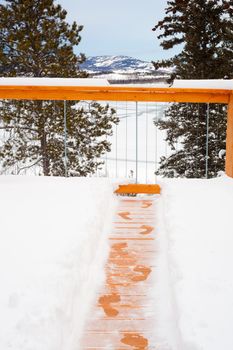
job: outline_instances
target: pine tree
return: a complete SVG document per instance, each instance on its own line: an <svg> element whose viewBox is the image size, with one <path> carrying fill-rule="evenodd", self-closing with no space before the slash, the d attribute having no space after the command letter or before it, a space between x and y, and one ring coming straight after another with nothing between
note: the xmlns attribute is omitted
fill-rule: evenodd
<svg viewBox="0 0 233 350"><path fill-rule="evenodd" d="M180 45L182 51L173 58L154 63L155 68L164 67L175 67L168 82L171 83L175 79L231 79L233 75L233 53L232 49L233 35L233 24L232 20L233 10L233 1L207 0L176 0L168 2L165 18L152 29L160 32L157 39L162 39L161 45L163 49L168 50ZM170 177L184 176L189 177L205 177L206 151L207 110L209 111L208 172L209 177L216 176L219 171L224 169L224 160L219 155L225 147L226 135L226 107L222 105L211 104L208 108L206 104L172 104L167 110L165 119L158 122L159 129L167 130L167 140L173 151L169 157L162 157L158 173Z"/></svg>
<svg viewBox="0 0 233 350"><path fill-rule="evenodd" d="M39 77L86 78L87 74L79 70L79 64L86 60L83 54L77 55L74 50L81 40L80 32L84 28L75 22L69 25L66 21L67 12L58 5L54 4L54 0L6 0L5 4L0 6L0 75L5 77L10 76ZM12 171L20 173L22 169L33 167L39 169L40 174L61 176L65 174L64 145L64 125L63 121L64 109L64 102L46 101L3 101L0 113L0 129L4 131L4 141L0 146L0 158L3 171ZM67 101L66 105L67 123L67 163L69 176L84 176L94 172L101 163L100 158L104 153L110 151L110 144L106 139L112 132L112 124L118 122L114 110L107 105L103 106L97 103L91 103L86 106L74 101Z"/></svg>

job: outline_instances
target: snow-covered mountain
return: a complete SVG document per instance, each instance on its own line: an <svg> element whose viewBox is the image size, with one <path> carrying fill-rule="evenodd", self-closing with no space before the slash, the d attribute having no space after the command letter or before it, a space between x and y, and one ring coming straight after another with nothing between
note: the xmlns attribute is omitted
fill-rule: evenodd
<svg viewBox="0 0 233 350"><path fill-rule="evenodd" d="M134 72L150 72L154 70L152 63L143 61L138 59L126 56L95 56L93 57L89 57L84 64L82 64L81 68L94 73L108 73L117 71L122 73L125 72L129 73Z"/></svg>
<svg viewBox="0 0 233 350"><path fill-rule="evenodd" d="M126 56L94 56L92 57L88 57L86 61L80 66L80 68L87 71L91 77L96 77L106 79L113 83L137 83L158 82L165 81L170 71L166 69L155 70L153 64L149 62Z"/></svg>

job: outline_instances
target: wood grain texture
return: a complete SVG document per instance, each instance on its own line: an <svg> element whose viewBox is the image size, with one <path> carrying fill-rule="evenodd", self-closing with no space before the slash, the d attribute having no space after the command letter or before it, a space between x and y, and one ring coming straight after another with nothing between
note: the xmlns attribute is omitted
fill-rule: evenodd
<svg viewBox="0 0 233 350"><path fill-rule="evenodd" d="M195 89L173 88L151 88L116 86L104 87L82 86L6 86L2 85L0 88L0 99L13 99L36 100L73 100L120 101L156 102L173 102L206 103L222 103L227 104L229 101L231 92L230 90L216 89Z"/></svg>

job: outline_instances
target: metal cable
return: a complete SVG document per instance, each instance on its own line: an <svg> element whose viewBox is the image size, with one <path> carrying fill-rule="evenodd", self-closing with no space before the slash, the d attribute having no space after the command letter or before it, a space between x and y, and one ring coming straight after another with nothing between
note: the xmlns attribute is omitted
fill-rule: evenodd
<svg viewBox="0 0 233 350"><path fill-rule="evenodd" d="M116 155L115 170L115 175L117 179L118 175L118 127L116 123L116 140L115 138L116 146L116 152L115 157ZM117 113L117 101L116 103L116 115Z"/></svg>
<svg viewBox="0 0 233 350"><path fill-rule="evenodd" d="M136 115L136 120L135 118L136 126L136 185L138 182L138 102L136 102L136 111L135 109Z"/></svg>
<svg viewBox="0 0 233 350"><path fill-rule="evenodd" d="M126 101L126 109L125 107L126 111L126 129L125 133L126 131L125 138L126 136L125 143L125 176L127 179L128 168L127 170L128 164L127 165L128 149L128 117L127 119L128 115L128 106Z"/></svg>
<svg viewBox="0 0 233 350"><path fill-rule="evenodd" d="M208 163L209 147L209 120L210 106L208 102L207 106L206 123L206 159L205 176L207 180L208 178Z"/></svg>
<svg viewBox="0 0 233 350"><path fill-rule="evenodd" d="M148 105L146 102L146 131L145 129L146 133L146 151L145 149L146 153L146 185L148 181L148 163L147 165L148 157Z"/></svg>
<svg viewBox="0 0 233 350"><path fill-rule="evenodd" d="M157 172L158 168L157 170L158 162L158 137L157 130L158 126L157 128L158 116L158 104L156 104L155 115L156 126L155 129L155 163L154 161L155 165L155 184L157 181Z"/></svg>

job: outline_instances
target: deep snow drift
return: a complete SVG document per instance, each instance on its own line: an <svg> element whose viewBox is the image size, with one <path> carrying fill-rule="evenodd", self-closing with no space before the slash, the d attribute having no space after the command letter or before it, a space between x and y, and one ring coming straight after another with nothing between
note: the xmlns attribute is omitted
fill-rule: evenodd
<svg viewBox="0 0 233 350"><path fill-rule="evenodd" d="M165 181L162 186L163 190L159 207L158 220L158 248L159 256L157 261L159 281L158 285L159 291L158 300L160 312L160 330L172 345L171 349L184 350L206 350L233 349L233 337L232 333L233 317L233 232L232 214L233 202L233 179L223 177L218 179L208 180L173 180ZM176 333L174 337L171 331Z"/></svg>
<svg viewBox="0 0 233 350"><path fill-rule="evenodd" d="M1 283L0 294L0 349L9 350L77 350L78 339L80 334L88 307L95 295L95 291L104 276L103 267L107 251L106 240L112 220L112 215L115 210L112 185L106 180L96 179L67 179L36 177L0 176L0 205L1 219L0 242L0 279Z"/></svg>

